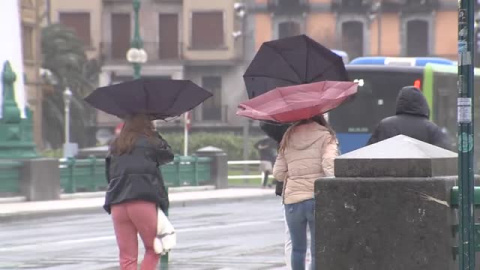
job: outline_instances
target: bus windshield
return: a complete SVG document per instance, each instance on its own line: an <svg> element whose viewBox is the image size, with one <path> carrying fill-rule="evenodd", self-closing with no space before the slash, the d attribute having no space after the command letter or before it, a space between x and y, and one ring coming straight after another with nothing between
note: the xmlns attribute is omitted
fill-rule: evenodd
<svg viewBox="0 0 480 270"><path fill-rule="evenodd" d="M371 133L379 122L384 118L395 114L396 100L399 91L402 87L417 84L421 84L423 80L423 69L414 67L404 68L399 67L369 66L352 66L348 65L347 69L350 79L359 83L358 93L352 99L333 111L329 113L329 121L337 133Z"/></svg>

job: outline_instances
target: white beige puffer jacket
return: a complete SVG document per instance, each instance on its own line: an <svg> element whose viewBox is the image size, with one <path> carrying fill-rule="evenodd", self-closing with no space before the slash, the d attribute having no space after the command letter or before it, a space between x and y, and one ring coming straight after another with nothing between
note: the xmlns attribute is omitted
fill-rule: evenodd
<svg viewBox="0 0 480 270"><path fill-rule="evenodd" d="M322 177L329 177L334 176L334 160L338 155L338 148L336 139L330 133L327 128L315 122L305 124L291 127L292 131L284 153L279 153L274 167L273 174L278 181L287 181L283 193L285 204L291 204L300 202L314 198L314 181Z"/></svg>

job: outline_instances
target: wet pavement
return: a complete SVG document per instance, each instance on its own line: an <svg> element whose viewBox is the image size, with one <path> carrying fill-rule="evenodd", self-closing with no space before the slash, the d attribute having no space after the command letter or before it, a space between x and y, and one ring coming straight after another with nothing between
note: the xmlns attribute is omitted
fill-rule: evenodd
<svg viewBox="0 0 480 270"><path fill-rule="evenodd" d="M172 208L170 215L178 234L177 247L170 255L169 269L196 269L200 270L231 269L284 269L283 245L284 237L284 228L282 208L280 198L272 198L251 201ZM85 270L95 270L118 269L117 248L110 218L107 214L75 215L59 217L39 218L31 220L0 223L0 269Z"/></svg>

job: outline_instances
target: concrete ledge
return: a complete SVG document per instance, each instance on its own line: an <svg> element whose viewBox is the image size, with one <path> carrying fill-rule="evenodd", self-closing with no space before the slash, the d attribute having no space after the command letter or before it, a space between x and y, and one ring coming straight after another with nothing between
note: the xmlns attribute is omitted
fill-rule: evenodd
<svg viewBox="0 0 480 270"><path fill-rule="evenodd" d="M0 198L0 204L7 203L24 202L26 201L26 197L22 196L16 196L14 197L10 197Z"/></svg>
<svg viewBox="0 0 480 270"><path fill-rule="evenodd" d="M421 177L452 176L457 175L457 154L439 147L403 135L399 135L345 154L335 159L335 176L352 178L357 177Z"/></svg>
<svg viewBox="0 0 480 270"><path fill-rule="evenodd" d="M89 214L100 213L106 213L103 209L104 197L97 197L95 198L86 198L68 199L53 201L29 202L4 203L0 205L0 222L4 222L65 215ZM275 198L274 189L260 189L235 189L207 190L195 192L174 192L170 194L170 207L187 207L217 203L236 202L248 200L258 200L271 198Z"/></svg>

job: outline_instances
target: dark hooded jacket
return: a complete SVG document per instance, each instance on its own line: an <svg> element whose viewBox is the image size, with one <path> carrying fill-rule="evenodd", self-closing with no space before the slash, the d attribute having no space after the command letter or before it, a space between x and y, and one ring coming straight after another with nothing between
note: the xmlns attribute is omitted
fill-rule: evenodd
<svg viewBox="0 0 480 270"><path fill-rule="evenodd" d="M171 162L174 157L170 147L164 139L160 137L156 143L151 142L147 137L142 136L138 138L133 149L130 153L121 155L109 155L106 160L106 174L108 183L108 189L106 193L104 208L109 214L111 211L111 205L118 204L132 200L141 200L153 202L165 212L167 211L169 204L169 200L159 166Z"/></svg>
<svg viewBox="0 0 480 270"><path fill-rule="evenodd" d="M278 146L275 140L274 140L269 137L268 137L258 141L253 147L259 151L260 160L264 161L268 161L272 162L272 164L275 162L276 158L276 154Z"/></svg>
<svg viewBox="0 0 480 270"><path fill-rule="evenodd" d="M446 149L450 148L448 136L435 124L429 120L429 108L425 97L417 88L411 86L402 88L397 98L396 107L396 115L382 120L373 133L367 144L372 144L399 135L405 135Z"/></svg>

